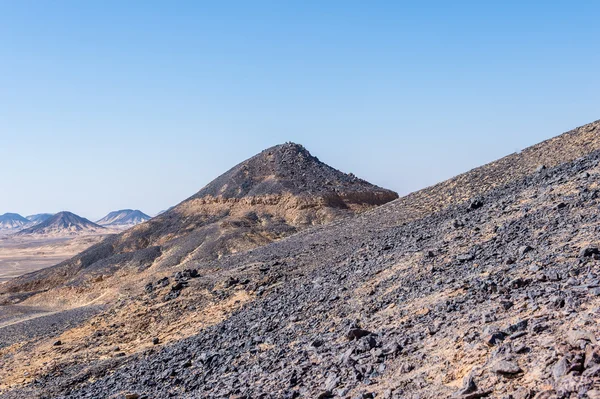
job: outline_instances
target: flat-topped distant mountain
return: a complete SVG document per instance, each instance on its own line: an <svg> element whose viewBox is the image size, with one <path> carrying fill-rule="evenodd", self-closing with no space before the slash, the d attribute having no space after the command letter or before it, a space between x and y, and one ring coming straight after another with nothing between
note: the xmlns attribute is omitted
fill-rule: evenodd
<svg viewBox="0 0 600 399"><path fill-rule="evenodd" d="M0 216L0 230L5 229L10 230L22 228L31 222L22 216L16 213L6 213Z"/></svg>
<svg viewBox="0 0 600 399"><path fill-rule="evenodd" d="M45 213L40 213L42 214L37 214L26 216L26 219L30 221L33 225L38 224L44 222L52 217L55 214Z"/></svg>
<svg viewBox="0 0 600 399"><path fill-rule="evenodd" d="M73 213L64 211L54 215L43 222L31 227L22 230L16 235L55 236L66 236L86 234L92 234L101 232L105 230L105 228Z"/></svg>
<svg viewBox="0 0 600 399"><path fill-rule="evenodd" d="M102 226L119 227L130 227L142 223L151 219L151 217L144 213L139 210L125 209L111 212L101 219L96 222L98 224Z"/></svg>

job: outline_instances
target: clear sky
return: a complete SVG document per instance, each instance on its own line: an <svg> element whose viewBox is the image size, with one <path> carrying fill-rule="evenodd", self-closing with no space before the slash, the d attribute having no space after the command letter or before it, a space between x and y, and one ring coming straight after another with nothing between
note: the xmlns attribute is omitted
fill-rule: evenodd
<svg viewBox="0 0 600 399"><path fill-rule="evenodd" d="M0 211L26 214L70 210L94 220L117 208L138 208L151 215L185 199L228 168L267 147L287 141L299 142L328 164L404 194L432 184L575 127L600 118L600 1L584 1L335 1L84 1L0 0Z"/></svg>

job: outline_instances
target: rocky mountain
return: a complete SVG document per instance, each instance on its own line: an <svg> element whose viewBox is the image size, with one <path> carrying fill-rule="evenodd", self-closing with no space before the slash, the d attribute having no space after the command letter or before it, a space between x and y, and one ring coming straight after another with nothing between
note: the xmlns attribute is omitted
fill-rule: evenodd
<svg viewBox="0 0 600 399"><path fill-rule="evenodd" d="M14 213L6 213L0 216L0 230L5 229L9 230L18 229L22 228L29 223L29 220L18 214Z"/></svg>
<svg viewBox="0 0 600 399"><path fill-rule="evenodd" d="M70 260L56 266L12 280L1 288L6 291L33 291L59 286L68 282L93 280L102 275L111 275L117 271L136 274L151 267L153 272L165 270L177 265L217 259L229 254L244 251L284 238L310 226L324 224L368 210L397 198L397 193L373 185L352 175L341 172L321 162L300 145L289 143L270 148L236 166L210 183L193 196L160 215L119 235L111 237Z"/></svg>
<svg viewBox="0 0 600 399"><path fill-rule="evenodd" d="M35 226L24 229L17 233L17 235L26 236L64 236L97 233L105 229L104 228L88 220L70 212L64 211L56 214Z"/></svg>
<svg viewBox="0 0 600 399"><path fill-rule="evenodd" d="M142 223L151 219L151 217L142 212L138 210L125 209L111 212L101 219L96 222L98 224L102 226L118 227L123 228L130 227Z"/></svg>
<svg viewBox="0 0 600 399"><path fill-rule="evenodd" d="M38 224L44 222L49 219L53 216L53 214L45 213L40 213L42 214L38 214L26 216L26 219L32 223L30 224Z"/></svg>
<svg viewBox="0 0 600 399"><path fill-rule="evenodd" d="M507 398L519 399L598 398L600 393L600 240L600 122L594 122L429 188L353 216L337 218L334 222L298 230L286 237L221 257L199 258L168 242L183 237L167 227L198 228L191 212L227 203L231 214L249 192L273 193L269 178L246 178L250 186L233 187L244 175L242 168L228 172L231 179L218 179L199 197L194 196L161 217L161 240L151 233L140 236L136 230L160 228L151 221L120 235L111 245L129 244L117 255L105 244L43 275L38 273L2 287L5 315L42 303L48 306L52 297L80 295L83 306L0 328L0 391L6 399L36 396L63 398L75 397L290 398ZM120 279L133 269L136 274L111 302L102 302L117 280L109 275L108 262L121 264L112 273ZM285 208L277 214L306 223L321 219ZM95 285L104 285L103 297L84 297ZM338 198L374 198L348 189ZM139 250L142 237L158 249ZM218 192L227 193L218 203L209 201ZM82 273L84 269L102 270L99 274ZM320 191L307 180L307 190ZM252 202L264 207L265 200Z"/></svg>

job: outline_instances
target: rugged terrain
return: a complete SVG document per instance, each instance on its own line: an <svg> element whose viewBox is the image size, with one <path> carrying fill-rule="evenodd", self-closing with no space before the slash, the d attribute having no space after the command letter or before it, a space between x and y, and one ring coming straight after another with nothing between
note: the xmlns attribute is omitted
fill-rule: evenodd
<svg viewBox="0 0 600 399"><path fill-rule="evenodd" d="M373 185L350 174L343 173L321 162L300 145L289 143L268 149L236 166L210 183L193 196L162 214L121 234L109 238L72 259L56 266L12 280L0 288L0 293L16 293L44 294L48 289L82 285L99 279L104 280L118 272L118 279L111 289L122 283L125 273L140 279L140 273L148 269L150 274L164 271L178 265L194 264L201 261L213 260L232 253L241 252L283 238L309 226L323 224L367 210L397 198L396 193ZM104 294L104 286L95 285L85 292L90 296L95 288ZM38 229L46 228L41 224Z"/></svg>
<svg viewBox="0 0 600 399"><path fill-rule="evenodd" d="M0 216L0 230L10 230L19 229L29 224L29 220L18 214L14 213L6 213Z"/></svg>
<svg viewBox="0 0 600 399"><path fill-rule="evenodd" d="M148 267L140 256L135 235L123 235L112 244L128 242L135 255L120 263L112 279L126 274L129 266L141 275L109 308L99 308L96 303L76 309L85 315L67 313L47 330L48 322L29 328L27 322L0 328L2 383L4 397L87 397L296 398L441 398L600 398L600 328L597 322L600 312L600 214L600 122L595 122L450 180L357 215L306 229L271 243L219 257L187 257L164 263L164 249ZM32 296L6 308L15 313L44 292L84 291L93 285L77 284L90 266L108 271L106 263L95 264L83 256L50 270L62 278L41 271L7 284L4 297L13 301ZM155 220L181 219L185 211L204 204L201 198L225 192L232 204L255 188L230 190L231 179L223 179ZM174 234L172 229L155 227L143 236L153 243L157 234ZM114 265L113 251L104 249ZM104 248L100 244L88 256ZM270 183L263 192L273 192Z"/></svg>
<svg viewBox="0 0 600 399"><path fill-rule="evenodd" d="M128 228L147 221L152 218L139 210L125 209L123 210L115 211L111 212L101 219L96 222L98 224L102 226L111 227L124 228Z"/></svg>

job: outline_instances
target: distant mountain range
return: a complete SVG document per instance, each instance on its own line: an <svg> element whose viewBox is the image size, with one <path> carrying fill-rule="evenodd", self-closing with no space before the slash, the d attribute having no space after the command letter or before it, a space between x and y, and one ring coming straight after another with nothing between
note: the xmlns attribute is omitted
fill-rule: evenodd
<svg viewBox="0 0 600 399"><path fill-rule="evenodd" d="M90 234L102 232L105 228L84 218L70 212L64 211L54 215L46 220L32 227L26 228L17 233L17 235L38 235L63 236L85 234Z"/></svg>
<svg viewBox="0 0 600 399"><path fill-rule="evenodd" d="M102 226L109 227L130 227L146 221L152 218L139 210L125 209L123 210L115 211L111 212L107 215L101 219L96 222L98 224Z"/></svg>
<svg viewBox="0 0 600 399"><path fill-rule="evenodd" d="M16 213L6 213L0 216L0 229L10 229L8 230L18 229L22 228L30 223L30 221L22 216Z"/></svg>
<svg viewBox="0 0 600 399"><path fill-rule="evenodd" d="M89 233L100 230L104 227L117 228L128 228L151 219L151 217L139 210L125 209L111 212L96 223L90 221L73 213L65 211L57 214L45 213L35 214L24 217L16 213L6 213L0 216L0 230L18 232L22 235L35 234L46 234L59 235L63 233L67 235L72 235L82 233Z"/></svg>

